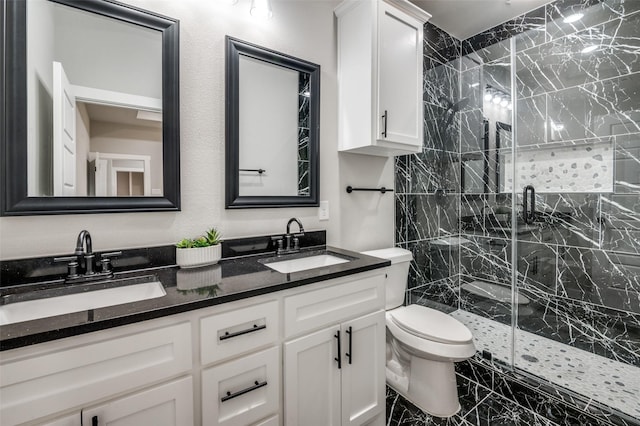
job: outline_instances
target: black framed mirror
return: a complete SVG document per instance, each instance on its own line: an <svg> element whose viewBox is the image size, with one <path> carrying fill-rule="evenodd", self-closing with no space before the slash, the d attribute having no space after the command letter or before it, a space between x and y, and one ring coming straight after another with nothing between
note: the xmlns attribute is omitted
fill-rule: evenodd
<svg viewBox="0 0 640 426"><path fill-rule="evenodd" d="M319 206L319 144L320 66L316 64L227 36L226 45L226 189L226 209L269 207Z"/></svg>
<svg viewBox="0 0 640 426"><path fill-rule="evenodd" d="M179 58L179 24L177 20L113 1L99 0L8 0L4 3L2 43L5 49L0 66L2 94L0 140L2 151L2 188L0 212L2 216L180 210ZM138 150L122 151L124 145L136 145ZM132 141L132 135L144 132L149 135ZM148 66L148 70L136 68L138 64ZM144 87L147 81L155 82L154 86Z"/></svg>

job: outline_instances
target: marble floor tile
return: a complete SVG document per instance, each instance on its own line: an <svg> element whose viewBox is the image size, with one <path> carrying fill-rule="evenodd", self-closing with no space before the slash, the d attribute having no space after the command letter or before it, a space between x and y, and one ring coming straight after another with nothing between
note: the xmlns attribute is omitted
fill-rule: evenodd
<svg viewBox="0 0 640 426"><path fill-rule="evenodd" d="M540 426L555 425L555 423L505 398L494 392L480 402L473 410L462 418L473 425L482 426Z"/></svg>
<svg viewBox="0 0 640 426"><path fill-rule="evenodd" d="M521 330L516 330L515 341L515 366L558 385L571 390L634 417L640 419L640 368L591 353ZM495 359L510 363L513 337L511 327L462 310L458 310L450 314L469 327L473 335L477 350L489 349Z"/></svg>
<svg viewBox="0 0 640 426"><path fill-rule="evenodd" d="M434 417L424 412L397 393L391 388L387 386L386 401L386 410L387 426L467 426L470 424L463 420L459 415L455 415L449 418L444 418Z"/></svg>

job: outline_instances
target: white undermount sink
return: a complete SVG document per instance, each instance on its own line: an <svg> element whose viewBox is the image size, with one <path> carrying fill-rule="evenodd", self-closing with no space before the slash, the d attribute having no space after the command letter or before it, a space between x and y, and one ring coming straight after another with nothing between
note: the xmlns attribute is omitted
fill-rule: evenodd
<svg viewBox="0 0 640 426"><path fill-rule="evenodd" d="M4 325L65 314L89 310L160 297L167 295L160 281L152 281L139 284L127 285L111 288L83 292L71 294L12 303L0 306L0 325Z"/></svg>
<svg viewBox="0 0 640 426"><path fill-rule="evenodd" d="M328 266L349 262L350 260L328 254L317 255L281 261L266 262L265 265L272 269L282 273L289 273Z"/></svg>

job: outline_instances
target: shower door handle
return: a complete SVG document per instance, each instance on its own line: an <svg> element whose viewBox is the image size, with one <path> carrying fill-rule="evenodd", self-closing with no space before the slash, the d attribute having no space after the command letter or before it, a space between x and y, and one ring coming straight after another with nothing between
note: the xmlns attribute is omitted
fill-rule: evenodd
<svg viewBox="0 0 640 426"><path fill-rule="evenodd" d="M528 185L524 187L523 194L523 217L525 224L529 224L533 223L535 216L535 190L532 185ZM529 196L530 205L528 205L528 198Z"/></svg>

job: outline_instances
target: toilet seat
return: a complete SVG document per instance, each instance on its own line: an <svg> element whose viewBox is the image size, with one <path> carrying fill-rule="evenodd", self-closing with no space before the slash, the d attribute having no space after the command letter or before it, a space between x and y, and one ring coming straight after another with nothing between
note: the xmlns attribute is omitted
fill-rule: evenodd
<svg viewBox="0 0 640 426"><path fill-rule="evenodd" d="M447 344L466 344L472 341L473 336L469 329L463 324L454 318L440 311L419 305L412 304L407 306L399 307L389 311L392 321L402 330L414 336L429 340L435 342Z"/></svg>

